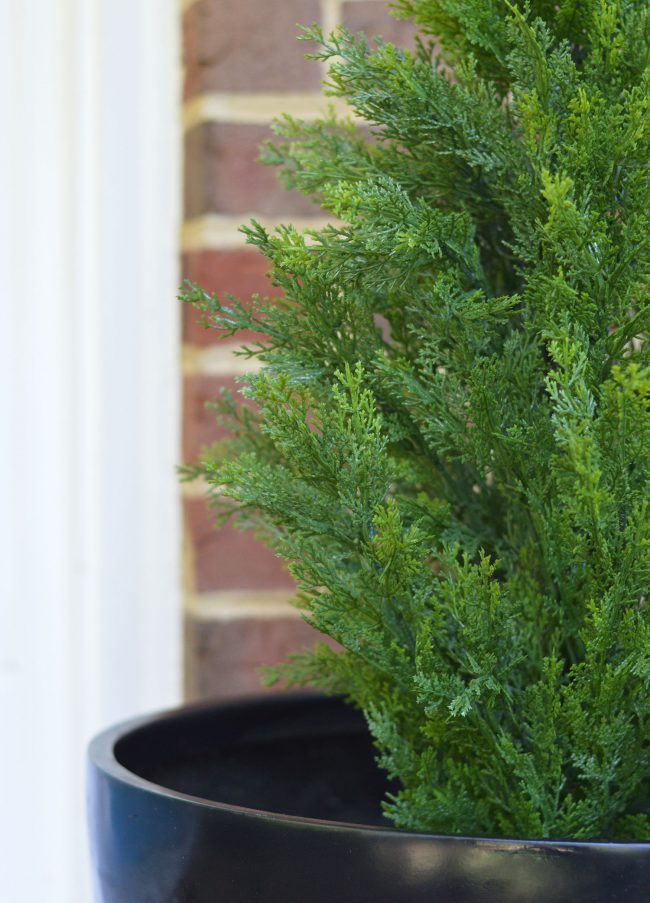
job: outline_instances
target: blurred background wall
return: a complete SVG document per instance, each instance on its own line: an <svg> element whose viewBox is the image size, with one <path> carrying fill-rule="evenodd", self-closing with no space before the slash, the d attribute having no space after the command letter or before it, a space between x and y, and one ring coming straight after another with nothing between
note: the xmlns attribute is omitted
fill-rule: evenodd
<svg viewBox="0 0 650 903"><path fill-rule="evenodd" d="M6 903L89 903L92 898L84 817L84 756L89 736L110 723L187 700L240 696L258 688L257 664L275 661L314 638L287 603L292 586L277 561L246 534L213 530L199 484L179 487L175 467L219 435L205 402L247 368L228 345L197 326L192 310L181 310L175 295L182 274L213 290L245 297L269 290L264 262L245 246L237 227L253 215L269 226L289 219L299 226L323 224L321 212L279 188L273 171L256 165L257 148L273 117L285 111L311 119L322 107L319 65L303 61L305 45L295 42L296 23L319 21L329 30L338 22L404 43L410 32L390 19L381 0L6 0L0 3L0 110L4 127L0 150L0 772L0 897Z"/></svg>
<svg viewBox="0 0 650 903"><path fill-rule="evenodd" d="M340 23L370 36L380 35L399 44L412 44L412 26L390 18L385 0L197 0L186 4L183 16L184 223L182 233L183 275L221 296L227 292L245 300L254 292L271 293L265 258L246 246L238 227L253 216L268 227L284 222L316 229L325 223L322 212L300 195L283 191L273 168L262 166L256 160L260 143L271 136L270 121L284 112L311 120L327 107L319 88L325 72L319 63L303 59L310 46L296 40L296 23L320 22L327 33ZM185 690L188 700L235 697L259 689L258 665L284 659L289 651L313 643L316 637L288 603L292 583L276 559L249 535L227 527L215 533L203 496L204 486L184 483L185 663ZM223 388L237 391L236 376L251 368L251 362L232 354L239 340L220 341L215 331L202 329L192 308L183 311L183 457L189 463L196 460L201 447L220 437L213 412L204 405Z"/></svg>

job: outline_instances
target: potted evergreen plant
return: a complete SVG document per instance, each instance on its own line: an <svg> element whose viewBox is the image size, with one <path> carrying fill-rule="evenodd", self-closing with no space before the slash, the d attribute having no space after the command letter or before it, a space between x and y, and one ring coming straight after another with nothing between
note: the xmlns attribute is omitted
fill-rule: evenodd
<svg viewBox="0 0 650 903"><path fill-rule="evenodd" d="M417 21L423 35L414 54L340 30L328 37L313 27L303 36L319 46L313 58L329 62L328 92L348 103L356 119L282 120L264 154L286 181L331 213L334 225L303 235L289 225L270 235L256 222L246 228L247 239L265 255L282 298L224 301L190 285L184 293L212 326L231 335L255 328L267 337L244 352L262 364L243 384L241 402L224 395L219 406L232 440L207 451L197 469L212 487L213 503L258 533L285 560L299 587L296 603L309 623L339 643L296 655L266 678L346 698L297 698L190 712L111 732L95 743L91 786L102 901L349 901L478 903L649 900L650 882L650 355L648 348L650 6L643 0L462 0L399 0L393 12ZM371 769L371 740L380 769Z"/></svg>

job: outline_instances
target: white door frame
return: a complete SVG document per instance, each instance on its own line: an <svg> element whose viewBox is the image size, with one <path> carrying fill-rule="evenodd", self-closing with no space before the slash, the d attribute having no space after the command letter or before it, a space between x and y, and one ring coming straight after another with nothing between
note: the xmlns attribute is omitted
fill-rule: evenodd
<svg viewBox="0 0 650 903"><path fill-rule="evenodd" d="M179 311L175 299L180 211L179 0L0 0L0 277L0 805L1 896L11 903L86 903L90 901L84 817L84 747L90 735L108 723L142 711L175 704L180 698L181 624L179 498L175 469L179 459Z"/></svg>

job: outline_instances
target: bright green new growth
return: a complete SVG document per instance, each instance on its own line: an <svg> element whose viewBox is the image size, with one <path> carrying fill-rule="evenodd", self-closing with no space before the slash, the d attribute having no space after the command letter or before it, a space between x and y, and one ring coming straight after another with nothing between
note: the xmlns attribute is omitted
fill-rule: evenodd
<svg viewBox="0 0 650 903"><path fill-rule="evenodd" d="M322 645L275 671L270 677L342 692L365 712L384 767L402 788L385 805L396 826L419 831L544 838L647 840L650 836L650 411L648 171L650 8L646 0L532 0L401 0L396 9L439 42L439 56L424 38L415 55L338 30L327 39L314 27L304 35L321 46L315 58L330 61L329 90L370 125L370 131L334 117L313 124L283 118L265 158L281 167L285 181L311 197L341 223L303 236L289 225L272 235L253 222L246 236L267 257L284 300L220 301L192 285L186 295L219 330L259 329L269 338L244 352L262 362L262 371L247 378L242 408L225 395L219 407L232 429L232 441L208 451L198 469L211 483L215 505L228 504L285 559L300 588L298 603L310 623L343 645L339 654Z"/></svg>

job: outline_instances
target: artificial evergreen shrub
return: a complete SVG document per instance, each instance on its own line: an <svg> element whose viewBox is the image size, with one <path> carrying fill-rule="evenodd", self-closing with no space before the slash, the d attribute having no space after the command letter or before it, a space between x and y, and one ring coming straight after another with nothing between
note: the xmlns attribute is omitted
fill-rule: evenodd
<svg viewBox="0 0 650 903"><path fill-rule="evenodd" d="M312 27L303 36L320 46L313 58L330 62L327 92L348 102L355 120L328 117L312 124L284 117L276 126L278 140L263 152L288 184L312 198L340 224L303 234L288 225L271 234L255 222L244 232L267 259L281 299L219 300L190 285L184 295L204 312L207 324L228 333L258 328L268 338L244 351L260 363L242 387L243 404L226 395L217 404L233 438L207 451L197 471L209 480L215 506L229 505L242 526L253 526L287 563L300 589L296 602L311 625L341 643L342 653L321 645L272 672L269 678L343 693L365 713L383 767L403 788L386 799L386 812L398 827L418 831L545 838L648 840L650 834L650 355L648 349L648 163L650 8L646 0L400 0L393 13L417 21L423 35L414 54L340 30L328 37Z"/></svg>

